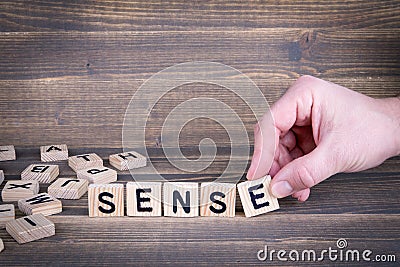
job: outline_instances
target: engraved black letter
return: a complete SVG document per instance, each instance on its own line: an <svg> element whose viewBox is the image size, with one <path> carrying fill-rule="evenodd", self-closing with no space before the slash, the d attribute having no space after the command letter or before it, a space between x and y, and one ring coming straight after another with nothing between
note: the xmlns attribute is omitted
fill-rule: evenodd
<svg viewBox="0 0 400 267"><path fill-rule="evenodd" d="M216 196L218 196L222 198L225 198L225 194L221 192L212 192L210 196L210 200L215 203L220 205L222 207L218 209L214 208L216 207L210 206L210 210L215 213L219 214L225 212L226 210L226 203L225 203L220 200L216 199Z"/></svg>
<svg viewBox="0 0 400 267"><path fill-rule="evenodd" d="M98 207L99 211L101 211L103 213L109 214L114 212L116 209L115 204L112 202L104 199L104 197L108 197L113 198L114 196L114 195L108 192L103 192L98 195L98 200L102 203L109 205L111 207L108 209L106 209L100 206Z"/></svg>
<svg viewBox="0 0 400 267"><path fill-rule="evenodd" d="M184 202L182 197L178 191L176 190L174 190L173 193L173 212L176 213L177 213L177 201L178 199L183 208L185 213L190 213L190 192L188 191L186 191L186 202Z"/></svg>
<svg viewBox="0 0 400 267"><path fill-rule="evenodd" d="M263 203L259 204L255 201L258 199L263 198L265 194L264 193L254 194L253 191L260 189L261 189L264 187L263 184L259 184L248 188L248 191L250 195L251 201L253 205L254 209L259 209L263 207L269 206L269 202L267 201Z"/></svg>
<svg viewBox="0 0 400 267"><path fill-rule="evenodd" d="M140 194L143 193L149 193L151 192L151 188L146 188L142 189L138 188L140 189L136 189L137 208L137 210L140 212L152 212L152 207L142 207L141 204L143 202L150 202L150 198L145 197L141 197Z"/></svg>

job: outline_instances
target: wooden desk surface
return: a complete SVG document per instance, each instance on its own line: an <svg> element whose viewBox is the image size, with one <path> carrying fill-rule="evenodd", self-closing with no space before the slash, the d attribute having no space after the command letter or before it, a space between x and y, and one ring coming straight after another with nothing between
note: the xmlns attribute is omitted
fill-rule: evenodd
<svg viewBox="0 0 400 267"><path fill-rule="evenodd" d="M133 94L144 81L157 72L174 64L196 60L220 62L238 69L253 80L271 103L280 97L291 83L301 75L308 74L337 83L373 97L386 97L400 94L400 1L394 1L274 1L264 3L259 1L164 2L155 0L138 2L122 1L3 1L0 5L0 145L16 145L18 161L0 162L8 180L19 179L21 171L28 165L40 161L39 145L67 143L72 155L94 151L107 160L108 155L120 151L122 126L125 110ZM295 264L289 261L259 262L256 253L267 245L269 249L299 250L336 248L336 239L346 238L349 249L372 250L374 254L393 254L400 261L400 194L400 157L395 157L376 168L359 173L336 175L313 189L309 200L302 204L290 198L282 199L279 211L252 218L245 218L238 198L236 217L228 219L199 217L190 219L161 217L157 218L124 217L113 219L87 218L87 194L80 200L63 201L64 212L50 217L56 224L56 236L19 246L4 230L0 230L6 249L0 255L0 266L19 265L154 265L158 263L174 265L237 265ZM196 147L202 138L211 137L218 146L217 158L211 167L199 173L184 173L171 166L162 154L160 139L162 122L171 107L190 98L202 96L214 97L235 107L251 137L255 119L247 108L228 91L205 85L195 87L179 88L166 95L156 106L146 130L146 143L154 163L166 179L176 181L210 181L223 171L229 160L229 141L222 127L201 119L183 130L181 142L185 156L197 157ZM68 177L75 173L64 163L60 163L60 177ZM122 183L132 180L128 172L119 172L118 181ZM45 192L48 185L41 185L41 192ZM366 264L361 261L350 264Z"/></svg>

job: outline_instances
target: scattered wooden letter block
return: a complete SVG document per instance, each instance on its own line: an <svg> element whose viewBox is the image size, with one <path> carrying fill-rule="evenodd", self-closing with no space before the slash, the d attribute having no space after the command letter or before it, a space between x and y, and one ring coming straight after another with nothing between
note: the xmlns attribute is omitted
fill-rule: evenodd
<svg viewBox="0 0 400 267"><path fill-rule="evenodd" d="M164 198L163 200L164 204L164 216L183 217L194 217L199 215L199 206L198 185L197 183L187 182L168 182L164 184L163 192Z"/></svg>
<svg viewBox="0 0 400 267"><path fill-rule="evenodd" d="M73 156L68 158L68 163L71 168L76 172L81 169L94 168L102 167L103 165L103 161L98 155L94 153L89 153L91 154L85 154Z"/></svg>
<svg viewBox="0 0 400 267"><path fill-rule="evenodd" d="M21 180L36 180L40 183L50 183L54 180L56 179L59 174L59 169L58 165L49 165L31 164L22 172L21 176Z"/></svg>
<svg viewBox="0 0 400 267"><path fill-rule="evenodd" d="M3 170L0 170L0 184L2 184L4 180L5 176L4 178L4 174Z"/></svg>
<svg viewBox="0 0 400 267"><path fill-rule="evenodd" d="M200 200L200 216L210 216L231 217L235 217L236 188L236 184L222 183L218 183L210 182L208 183L201 183L201 187L200 189L201 193Z"/></svg>
<svg viewBox="0 0 400 267"><path fill-rule="evenodd" d="M6 224L6 231L20 244L29 242L51 236L55 235L55 225L48 219L42 214L36 214L29 216L23 217L16 220L12 220Z"/></svg>
<svg viewBox="0 0 400 267"><path fill-rule="evenodd" d="M23 213L27 215L31 215L40 213L46 216L62 212L62 203L61 201L46 193L41 193L30 198L18 200L18 207Z"/></svg>
<svg viewBox="0 0 400 267"><path fill-rule="evenodd" d="M0 239L0 251L1 253L4 249L4 244L1 238Z"/></svg>
<svg viewBox="0 0 400 267"><path fill-rule="evenodd" d="M56 198L67 199L80 199L88 190L88 181L84 179L68 178L59 178L53 183L48 187L48 194Z"/></svg>
<svg viewBox="0 0 400 267"><path fill-rule="evenodd" d="M67 146L66 144L63 144L59 145L40 146L41 157L41 161L44 162L59 161L68 159L68 151Z"/></svg>
<svg viewBox="0 0 400 267"><path fill-rule="evenodd" d="M117 181L117 173L115 170L105 167L97 167L95 168L91 167L91 168L79 170L77 172L77 176L79 179L83 179L87 180L90 184L106 184L111 183Z"/></svg>
<svg viewBox="0 0 400 267"><path fill-rule="evenodd" d="M128 182L126 190L127 200L127 216L161 216L162 202L161 196L162 190L162 182Z"/></svg>
<svg viewBox="0 0 400 267"><path fill-rule="evenodd" d="M90 184L88 188L88 197L89 217L105 217L120 216L124 216L124 184Z"/></svg>
<svg viewBox="0 0 400 267"><path fill-rule="evenodd" d="M16 160L16 156L15 149L13 145L9 145L7 146L0 146L0 161Z"/></svg>
<svg viewBox="0 0 400 267"><path fill-rule="evenodd" d="M267 176L257 180L243 182L237 185L240 197L244 210L246 217L250 217L273 211L279 209L279 204L277 199L272 194L269 189L271 178L268 174Z"/></svg>
<svg viewBox="0 0 400 267"><path fill-rule="evenodd" d="M28 198L38 194L39 190L39 182L35 180L28 181L18 180L9 180L5 185L2 191L2 196L3 202L8 202L17 201L21 199Z"/></svg>
<svg viewBox="0 0 400 267"><path fill-rule="evenodd" d="M3 229L8 221L16 219L15 218L15 212L14 205L12 204L2 204L4 205L0 205L0 229Z"/></svg>
<svg viewBox="0 0 400 267"><path fill-rule="evenodd" d="M134 151L130 151L130 152L115 154L109 156L109 160L110 164L119 170L125 170L143 167L146 166L147 161L146 157Z"/></svg>

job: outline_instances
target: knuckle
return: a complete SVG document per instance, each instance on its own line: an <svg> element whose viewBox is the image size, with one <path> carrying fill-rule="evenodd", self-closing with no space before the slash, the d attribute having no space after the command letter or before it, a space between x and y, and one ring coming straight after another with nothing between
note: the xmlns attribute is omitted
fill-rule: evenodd
<svg viewBox="0 0 400 267"><path fill-rule="evenodd" d="M296 171L298 186L305 189L305 188L309 188L313 187L316 183L316 179L313 176L311 172L308 167L307 167L303 165L301 166L299 166Z"/></svg>

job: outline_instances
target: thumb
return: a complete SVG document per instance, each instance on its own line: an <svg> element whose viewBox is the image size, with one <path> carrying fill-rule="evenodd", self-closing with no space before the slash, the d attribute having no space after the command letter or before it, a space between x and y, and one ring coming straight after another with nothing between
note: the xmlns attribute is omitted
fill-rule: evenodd
<svg viewBox="0 0 400 267"><path fill-rule="evenodd" d="M296 192L312 187L336 173L337 173L335 164L336 162L333 157L333 153L328 150L330 146L320 143L313 151L308 154L294 160L283 167L273 178L271 184L271 191L274 196L278 198L282 198L290 195Z"/></svg>

